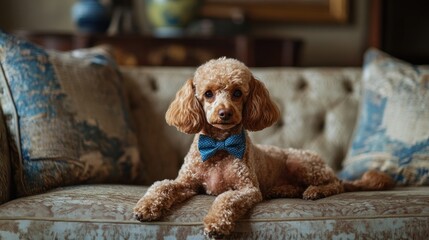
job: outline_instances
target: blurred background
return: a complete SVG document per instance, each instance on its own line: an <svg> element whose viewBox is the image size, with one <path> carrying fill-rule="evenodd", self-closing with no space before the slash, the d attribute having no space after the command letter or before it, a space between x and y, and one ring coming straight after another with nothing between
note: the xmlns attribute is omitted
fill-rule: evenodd
<svg viewBox="0 0 429 240"><path fill-rule="evenodd" d="M395 56L416 64L429 63L429 1L425 0L60 0L0 0L0 29L30 40L47 48L66 50L104 44L112 45L119 60L122 65L152 65L195 66L211 58L225 55L229 57L239 58L250 66L361 66L363 53L368 47L377 47Z"/></svg>

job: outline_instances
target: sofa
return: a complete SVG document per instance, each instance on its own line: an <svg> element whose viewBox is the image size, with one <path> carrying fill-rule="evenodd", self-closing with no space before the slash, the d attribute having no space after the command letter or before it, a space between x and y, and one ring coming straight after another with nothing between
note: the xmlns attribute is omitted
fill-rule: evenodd
<svg viewBox="0 0 429 240"><path fill-rule="evenodd" d="M97 173L98 177L71 181L77 168L69 168L61 178L62 184L54 184L44 178L42 186L37 175L32 177L18 172L17 167L26 164L26 157L41 153L36 150L27 151L25 133L43 125L39 122L30 129L20 128L21 140L18 144L12 128L14 116L20 116L20 102L16 101L15 108L8 108L5 102L8 94L14 94L11 76L7 74L10 64L4 56L0 60L2 67L0 78L4 82L9 81L9 88L1 87L2 113L0 128L2 185L3 198L0 207L0 239L205 239L202 220L216 197L205 195L199 195L177 206L159 221L141 223L133 217L133 207L153 181L175 177L192 140L192 136L181 133L165 124L164 115L168 106L183 83L192 76L195 67L121 67L118 71L122 83L116 87L125 89L125 101L120 106L126 109L137 143L139 167L133 179L126 179L129 174L114 178L107 174L103 179L99 176L107 171L121 171L115 168L107 168ZM374 192L348 192L314 201L298 199L274 199L260 202L238 222L230 239L426 239L429 233L429 187L424 184L399 184L394 189ZM259 132L252 132L251 137L257 143L288 147L308 149L318 152L329 165L343 177L349 173L342 171L350 156L350 151L363 106L363 68L300 68L276 67L272 68L252 68L255 77L263 81L281 110L281 120L271 127ZM16 121L23 126L24 115ZM20 152L22 161L18 164L12 162L19 158ZM34 157L33 162L47 160ZM31 99L32 103L38 103L39 99ZM61 167L56 165L49 173ZM96 58L104 64L106 59ZM38 66L45 71L49 68ZM129 159L136 155L128 154ZM60 71L57 65L55 72Z"/></svg>

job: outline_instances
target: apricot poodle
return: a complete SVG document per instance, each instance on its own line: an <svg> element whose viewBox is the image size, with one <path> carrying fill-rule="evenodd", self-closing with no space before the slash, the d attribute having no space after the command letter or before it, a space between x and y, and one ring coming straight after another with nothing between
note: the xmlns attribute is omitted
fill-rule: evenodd
<svg viewBox="0 0 429 240"><path fill-rule="evenodd" d="M152 221L160 219L172 206L198 194L203 193L217 196L207 215L204 219L204 231L207 236L215 238L230 234L234 227L234 223L256 204L264 199L284 197L289 198L317 199L341 193L347 190L372 190L385 189L392 186L392 180L385 174L370 171L360 180L343 184L318 155L313 152L293 149L283 149L272 146L265 146L253 144L246 131L258 131L271 125L278 120L280 113L264 85L256 79L244 64L234 59L222 58L205 63L196 70L193 79L189 79L179 91L166 114L167 123L188 134L196 134L193 142L176 179L160 181L153 184L135 206L134 213L139 221Z"/></svg>

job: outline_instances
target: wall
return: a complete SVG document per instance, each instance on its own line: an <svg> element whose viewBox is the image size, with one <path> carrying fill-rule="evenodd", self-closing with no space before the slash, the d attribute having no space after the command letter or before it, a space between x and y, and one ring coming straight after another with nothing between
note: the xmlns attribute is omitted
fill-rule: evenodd
<svg viewBox="0 0 429 240"><path fill-rule="evenodd" d="M261 35L290 36L300 38L304 41L304 47L301 62L301 66L358 66L361 64L362 54L367 45L368 7L368 0L351 0L351 22L345 25L283 24L276 23L266 24L253 24L251 30L251 34ZM0 28L7 30L26 30L70 32L75 30L70 15L70 8L76 0L0 0Z"/></svg>
<svg viewBox="0 0 429 240"><path fill-rule="evenodd" d="M70 15L70 9L75 0L0 0L0 28L8 30L27 30L50 31L61 31L65 32L74 30Z"/></svg>
<svg viewBox="0 0 429 240"><path fill-rule="evenodd" d="M366 0L356 0L351 2L351 23L344 25L320 25L316 26L312 25L281 25L277 24L267 25L255 25L253 28L253 33L258 35L271 34L282 36L291 36L303 38L305 44L302 56L302 65L307 66L361 66L363 53L367 47L367 33L369 17L369 2Z"/></svg>

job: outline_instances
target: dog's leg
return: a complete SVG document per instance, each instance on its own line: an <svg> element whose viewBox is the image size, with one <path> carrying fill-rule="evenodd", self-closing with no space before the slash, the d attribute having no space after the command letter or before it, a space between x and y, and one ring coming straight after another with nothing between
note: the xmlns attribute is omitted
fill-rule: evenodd
<svg viewBox="0 0 429 240"><path fill-rule="evenodd" d="M309 168L307 175L306 182L307 188L303 194L303 199L314 200L326 197L344 192L344 187L340 181L335 175L332 169L327 166L321 161L314 161L312 164L312 168Z"/></svg>
<svg viewBox="0 0 429 240"><path fill-rule="evenodd" d="M248 187L238 190L231 190L223 193L218 196L215 200L212 206L204 220L204 224L205 228L204 230L206 235L211 238L218 238L223 236L228 235L232 232L236 221L240 218L250 209L258 202L262 201L262 197L261 193L258 188L254 187Z"/></svg>
<svg viewBox="0 0 429 240"><path fill-rule="evenodd" d="M336 179L326 184L320 185L311 185L304 191L303 195L303 199L310 200L314 200L326 197L344 192L344 188L339 180Z"/></svg>
<svg viewBox="0 0 429 240"><path fill-rule="evenodd" d="M152 221L161 218L164 213L170 209L173 205L184 201L193 196L198 192L191 188L190 184L187 184L176 181L170 180L163 180L155 183L150 187L146 193L138 202L134 208L134 214L136 218L140 221Z"/></svg>
<svg viewBox="0 0 429 240"><path fill-rule="evenodd" d="M309 199L313 200L326 197L344 192L343 186L336 176L333 170L327 166L320 156L310 151L305 151L289 150L289 158L287 162L287 169L289 169L288 175L292 175L294 179L297 179L300 185L307 186L302 196L305 199Z"/></svg>

